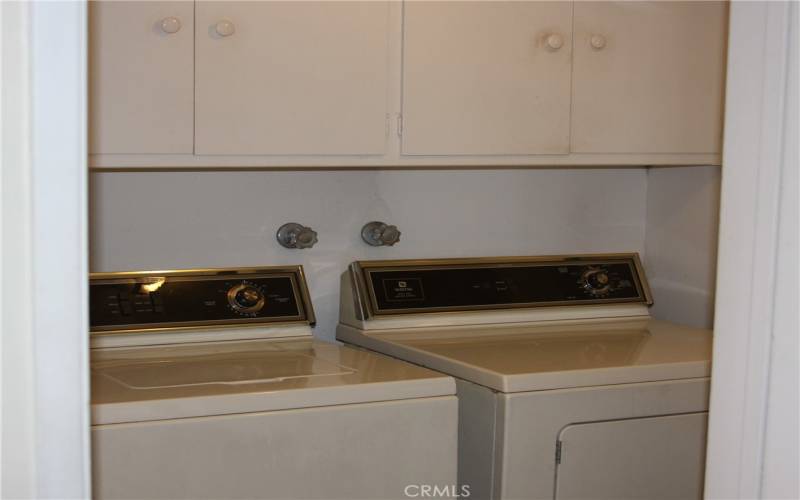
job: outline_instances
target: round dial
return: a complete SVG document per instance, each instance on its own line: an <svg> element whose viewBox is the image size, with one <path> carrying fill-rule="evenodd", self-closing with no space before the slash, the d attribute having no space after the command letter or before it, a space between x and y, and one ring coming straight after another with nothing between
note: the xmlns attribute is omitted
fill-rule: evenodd
<svg viewBox="0 0 800 500"><path fill-rule="evenodd" d="M610 290L610 280L607 270L600 268L591 268L583 273L582 278L584 288L593 295L597 296L607 294Z"/></svg>
<svg viewBox="0 0 800 500"><path fill-rule="evenodd" d="M239 313L256 313L264 307L266 300L263 292L257 285L244 281L241 283L233 286L227 291L227 296L229 304L233 310Z"/></svg>

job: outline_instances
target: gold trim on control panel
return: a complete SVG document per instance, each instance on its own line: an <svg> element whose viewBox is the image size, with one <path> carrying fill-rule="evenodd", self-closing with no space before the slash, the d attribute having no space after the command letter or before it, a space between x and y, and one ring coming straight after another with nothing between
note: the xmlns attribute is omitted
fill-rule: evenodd
<svg viewBox="0 0 800 500"><path fill-rule="evenodd" d="M298 299L299 316L283 317L267 320L263 318L182 322L177 324L173 323L153 323L143 327L136 324L113 327L90 327L90 335L112 335L132 333L177 331L201 328L227 329L234 328L253 328L257 327L302 324L316 325L316 320L302 265L294 266L274 266L239 268L210 268L140 271L130 271L90 273L90 283L126 282L149 284L155 278L185 278L189 280L193 277L206 277L212 279L235 279L249 277L289 277L292 285L293 292Z"/></svg>
<svg viewBox="0 0 800 500"><path fill-rule="evenodd" d="M612 254L591 254L569 255L488 257L466 258L422 259L355 261L350 267L356 304L364 319L374 316L418 313L423 312L431 314L461 311L497 310L557 306L562 306L576 303L571 301L560 301L495 305L452 306L432 308L380 309L377 304L368 276L372 272L402 270L454 269L476 267L517 267L525 264L558 265L580 263L586 264L620 262L627 263L632 266L636 277L635 284L639 298L625 299L593 299L580 301L580 305L597 305L619 303L644 303L652 306L653 301L650 289L638 253L616 253Z"/></svg>

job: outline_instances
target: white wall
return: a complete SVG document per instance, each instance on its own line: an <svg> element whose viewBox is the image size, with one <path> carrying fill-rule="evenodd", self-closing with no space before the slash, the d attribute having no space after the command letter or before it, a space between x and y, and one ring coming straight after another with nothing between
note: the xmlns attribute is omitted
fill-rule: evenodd
<svg viewBox="0 0 800 500"><path fill-rule="evenodd" d="M658 318L675 320L694 326L710 328L713 322L714 295L720 176L722 170L718 167L682 167L678 168L653 168L648 170L647 187L646 238L644 263L655 300L651 313Z"/></svg>
<svg viewBox="0 0 800 500"><path fill-rule="evenodd" d="M296 172L256 171L218 172L112 172L92 174L91 266L93 271L260 265L297 263L305 265L318 318L317 335L333 340L338 314L338 276L355 259L546 254L625 251L645 251L646 169L546 169L540 170L334 171ZM319 232L319 245L304 251L282 249L273 238L278 227L289 220L308 224ZM362 224L375 219L398 225L403 233L400 243L392 248L371 248L361 242L359 234Z"/></svg>

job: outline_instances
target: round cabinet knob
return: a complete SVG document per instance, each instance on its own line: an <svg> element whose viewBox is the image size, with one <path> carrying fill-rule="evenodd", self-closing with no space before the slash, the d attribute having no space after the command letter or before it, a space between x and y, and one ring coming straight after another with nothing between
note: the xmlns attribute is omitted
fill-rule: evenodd
<svg viewBox="0 0 800 500"><path fill-rule="evenodd" d="M607 42L606 38L602 35L598 34L595 34L590 37L590 44L594 49L599 50L605 47Z"/></svg>
<svg viewBox="0 0 800 500"><path fill-rule="evenodd" d="M287 223L280 227L276 235L278 241L284 248L301 249L312 248L318 241L317 232L308 227L298 223Z"/></svg>
<svg viewBox="0 0 800 500"><path fill-rule="evenodd" d="M181 23L179 19L175 17L166 17L161 21L160 25L161 29L164 33L171 34L177 33L182 27Z"/></svg>
<svg viewBox="0 0 800 500"><path fill-rule="evenodd" d="M264 294L260 288L249 282L244 282L235 285L228 290L227 295L228 301L230 306L235 312L245 314L254 314L263 308L266 302Z"/></svg>
<svg viewBox="0 0 800 500"><path fill-rule="evenodd" d="M545 43L547 47L551 50L557 50L561 48L564 44L564 40L562 36L558 34L551 34L545 39Z"/></svg>
<svg viewBox="0 0 800 500"><path fill-rule="evenodd" d="M372 246L392 246L400 240L401 233L397 227L393 225L388 225L379 221L373 221L366 224L362 227L361 235L364 242Z"/></svg>
<svg viewBox="0 0 800 500"><path fill-rule="evenodd" d="M229 20L220 20L215 26L215 30L218 35L222 37L227 37L233 35L235 32L235 25Z"/></svg>

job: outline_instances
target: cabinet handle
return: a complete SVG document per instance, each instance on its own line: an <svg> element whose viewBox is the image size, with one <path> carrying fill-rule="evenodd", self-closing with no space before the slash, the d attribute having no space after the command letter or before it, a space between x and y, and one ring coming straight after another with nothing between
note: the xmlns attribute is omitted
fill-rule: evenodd
<svg viewBox="0 0 800 500"><path fill-rule="evenodd" d="M598 34L593 34L590 38L590 43L591 47L597 50L603 49L606 45L607 41L605 36Z"/></svg>
<svg viewBox="0 0 800 500"><path fill-rule="evenodd" d="M181 23L179 19L175 17L166 17L161 21L160 25L161 29L164 33L171 34L177 33L181 28Z"/></svg>
<svg viewBox="0 0 800 500"><path fill-rule="evenodd" d="M229 20L220 20L215 26L215 31L219 36L224 37L232 36L235 32L235 26L233 22Z"/></svg>
<svg viewBox="0 0 800 500"><path fill-rule="evenodd" d="M558 34L551 34L545 38L545 43L548 49L555 51L560 49L564 45L564 40L562 36Z"/></svg>

